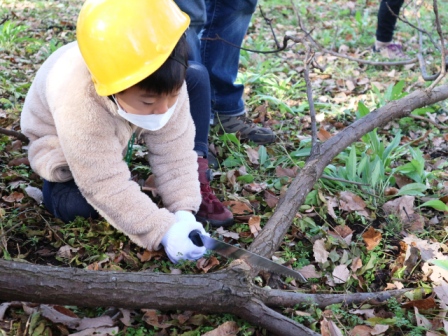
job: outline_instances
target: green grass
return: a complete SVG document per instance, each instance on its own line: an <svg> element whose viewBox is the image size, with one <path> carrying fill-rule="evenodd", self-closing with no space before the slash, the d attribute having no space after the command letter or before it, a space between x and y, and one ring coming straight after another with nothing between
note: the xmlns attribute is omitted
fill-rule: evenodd
<svg viewBox="0 0 448 336"><path fill-rule="evenodd" d="M433 284L423 275L420 262L410 275L399 265L393 269L399 255L398 246L407 228L396 215L384 215L381 208L384 203L401 195L412 195L416 198L414 210L424 216L426 224L422 232L410 232L421 238L447 243L445 204L440 199L448 194L448 177L446 173L444 131L424 122L403 118L363 136L336 157L326 169L324 174L347 181L336 181L323 178L318 181L300 208L275 257L291 263L293 267L314 266L320 275L299 288L305 292L339 293L381 290L398 277L408 289L430 288ZM264 105L266 125L275 130L278 139L275 144L260 146L240 140L233 134L221 134L215 126L210 133L210 142L215 146L222 174L211 183L223 200L243 201L251 205L254 215L261 216L261 227L269 220L276 208L266 193L277 199L284 195L293 178L283 172L299 172L311 150L311 130L303 70L303 44L291 45L288 50L274 54L257 54L241 50L241 70L237 81L245 86L245 103L250 117L257 118ZM103 220L92 221L79 219L67 225L49 215L45 208L26 195L24 188L29 185L41 188L43 183L26 165L10 166L11 160L27 156L26 149L21 146L14 147L14 137L0 136L0 249L2 258L10 260L26 260L33 263L108 270L171 272L174 267L162 253L142 262L144 252ZM74 23L82 1L26 1L0 0L0 50L5 56L0 59L0 126L19 130L19 118L25 95L40 64L59 47L75 39ZM370 111L428 85L418 81L419 68L362 66L347 60L316 54L319 63L326 66L325 71L313 70L311 79L319 127L333 135ZM346 1L295 1L298 13L314 38L326 47L337 51L342 46L348 46L348 53L370 60L383 60L369 51L374 39L378 3L358 0L350 7ZM371 325L367 318L354 314L349 310L373 308L367 305L357 306L332 305L324 310L310 305L281 310L283 314L318 332L324 315L331 311L331 318L341 330L348 331L356 325ZM171 335L200 335L228 321L237 321L241 335L266 334L265 330L250 325L231 314L197 316L202 324L173 325L167 332ZM297 19L289 0L261 0L259 4L267 17L271 19L276 36L281 41L284 34L299 34ZM375 307L393 316L387 335L422 335L422 329L416 325L414 312L400 307L401 301L390 300ZM247 49L272 50L275 46L270 29L257 8L244 45ZM343 210L340 205L335 206L336 219L329 215L329 202L343 191L351 191L366 202L370 217ZM327 280L338 265L349 265L358 257L363 264L346 283L329 286ZM403 43L407 57L414 57L418 48L413 29L400 21L397 25L396 40ZM136 312L135 325L127 328L120 324L119 336L152 335L160 331L142 321L142 312ZM230 241L246 249L253 240L247 217L239 216L236 224L228 231L239 233L240 239ZM447 113L446 101L412 112L420 116L444 119ZM381 243L371 251L367 251L362 235L371 226L382 233ZM136 157L136 148L131 166L132 173L144 180L151 172L143 159ZM23 330L28 316L22 311L13 308L6 316L16 330ZM316 263L312 244L322 238L330 258L324 263ZM393 196L384 193L388 188L397 187L396 173L407 176L414 184L400 189L401 194ZM421 24L436 37L429 4L420 8ZM436 68L440 57L425 37L424 50L426 59ZM332 233L340 224L353 230L352 240L347 243ZM201 273L192 261L175 266L183 274ZM105 311L71 307L80 316L99 316ZM439 1L442 21L446 27L448 4ZM20 202L9 202L4 199L15 192L24 196ZM356 82L361 79L367 80L348 92L346 81ZM71 246L71 254L63 256L55 254L64 246ZM35 316L34 326L49 323L44 317ZM415 22L412 4L406 11L408 19ZM228 261L220 257L221 264L210 272L226 268ZM176 320L172 312L160 312L166 320ZM261 286L268 285L262 277L256 277L256 283ZM432 319L438 307L425 315ZM436 216L439 223L428 224ZM361 187L350 182L364 183Z"/></svg>

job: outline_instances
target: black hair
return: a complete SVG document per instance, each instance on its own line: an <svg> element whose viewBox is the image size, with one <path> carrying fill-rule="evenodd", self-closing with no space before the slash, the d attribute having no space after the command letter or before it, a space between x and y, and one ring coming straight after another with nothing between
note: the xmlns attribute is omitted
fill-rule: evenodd
<svg viewBox="0 0 448 336"><path fill-rule="evenodd" d="M185 80L188 57L188 47L185 34L183 34L171 54L161 67L149 76L140 82L136 84L140 89L157 94L169 94L179 90L182 86Z"/></svg>

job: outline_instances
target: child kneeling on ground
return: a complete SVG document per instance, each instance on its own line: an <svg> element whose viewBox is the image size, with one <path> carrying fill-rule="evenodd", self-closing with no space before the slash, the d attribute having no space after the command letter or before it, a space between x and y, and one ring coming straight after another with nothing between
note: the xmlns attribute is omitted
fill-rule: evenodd
<svg viewBox="0 0 448 336"><path fill-rule="evenodd" d="M194 216L201 204L201 191L198 176L198 157L195 151L195 128L191 115L185 79L187 68L187 47L184 34L190 19L171 0L133 1L111 0L107 1L87 0L82 7L77 23L77 41L62 47L49 57L39 70L26 98L21 117L21 130L30 139L29 156L32 169L44 179L44 204L51 213L68 223L77 216L94 217L103 216L110 224L127 235L136 244L150 250L158 250L162 244L171 261L176 262L182 259L195 260L204 255L205 248L194 245L187 235L196 228L205 234L203 227ZM162 198L165 208L159 208L132 180L128 166L124 159L129 143L135 136L143 138L148 148L148 155L158 192Z"/></svg>

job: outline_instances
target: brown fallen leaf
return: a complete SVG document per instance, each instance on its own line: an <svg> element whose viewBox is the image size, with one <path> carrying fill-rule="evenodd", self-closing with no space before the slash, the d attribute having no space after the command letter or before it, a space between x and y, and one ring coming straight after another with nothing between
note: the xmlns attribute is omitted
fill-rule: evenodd
<svg viewBox="0 0 448 336"><path fill-rule="evenodd" d="M252 208L247 205L246 203L239 201L226 201L222 202L222 204L230 209L234 215L244 215L249 214L253 212Z"/></svg>
<svg viewBox="0 0 448 336"><path fill-rule="evenodd" d="M350 275L350 273L346 265L339 265L335 267L332 273L334 279L334 283L337 284L341 284L345 283L348 279Z"/></svg>
<svg viewBox="0 0 448 336"><path fill-rule="evenodd" d="M349 91L351 92L352 91L355 89L355 84L352 82L354 81L348 80L347 79L345 83L348 90Z"/></svg>
<svg viewBox="0 0 448 336"><path fill-rule="evenodd" d="M13 192L7 196L3 196L2 198L5 202L12 203L17 202L21 202L24 197L24 194L19 192L13 191L15 192Z"/></svg>
<svg viewBox="0 0 448 336"><path fill-rule="evenodd" d="M399 191L400 190L394 187L389 187L385 189L384 195L387 196L391 196L396 195Z"/></svg>
<svg viewBox="0 0 448 336"><path fill-rule="evenodd" d="M265 121L266 117L268 104L267 103L263 103L265 104L260 105L254 109L253 113L251 113L255 115L258 114L258 117L253 119L254 123L262 123Z"/></svg>
<svg viewBox="0 0 448 336"><path fill-rule="evenodd" d="M321 321L321 335L324 336L343 336L342 332L341 331L332 320L327 320L324 316L323 321Z"/></svg>
<svg viewBox="0 0 448 336"><path fill-rule="evenodd" d="M256 237L261 230L260 221L261 223L261 217L259 216L251 216L248 222L248 223L250 230L254 237Z"/></svg>
<svg viewBox="0 0 448 336"><path fill-rule="evenodd" d="M144 322L151 326L159 328L164 329L168 328L172 326L172 323L164 323L163 318L164 320L164 316L158 314L157 310L153 309L142 309L142 312L144 312L143 318Z"/></svg>
<svg viewBox="0 0 448 336"><path fill-rule="evenodd" d="M364 241L366 245L367 250L369 251L373 250L376 246L378 246L381 241L382 236L381 232L380 232L376 230L371 226L362 236Z"/></svg>
<svg viewBox="0 0 448 336"><path fill-rule="evenodd" d="M234 336L238 335L239 329L238 324L234 321L227 321L221 325L217 328L202 335L205 336Z"/></svg>
<svg viewBox="0 0 448 336"><path fill-rule="evenodd" d="M305 266L297 270L301 274L307 279L312 278L320 278L321 276L321 272L317 272L315 266L311 264L306 266Z"/></svg>
<svg viewBox="0 0 448 336"><path fill-rule="evenodd" d="M316 240L313 245L313 251L316 262L325 263L328 259L329 253L326 249L325 247L325 243L324 239L318 239L320 240Z"/></svg>
<svg viewBox="0 0 448 336"><path fill-rule="evenodd" d="M393 214L399 217L403 223L409 218L407 217L414 213L414 205L415 197L406 195L387 202L382 206L382 208L386 214Z"/></svg>
<svg viewBox="0 0 448 336"><path fill-rule="evenodd" d="M371 336L371 334L372 328L368 326L362 325L357 325L350 331L349 335L352 336Z"/></svg>
<svg viewBox="0 0 448 336"><path fill-rule="evenodd" d="M413 213L412 215L406 216L406 218L403 222L406 226L407 230L411 232L418 232L423 230L425 225L425 221L423 216L417 213Z"/></svg>
<svg viewBox="0 0 448 336"><path fill-rule="evenodd" d="M151 192L152 196L155 197L158 195L157 190L157 188L155 184L155 175L153 174L151 174L146 180L143 186L142 187L142 191Z"/></svg>
<svg viewBox="0 0 448 336"><path fill-rule="evenodd" d="M279 177L289 177L293 178L297 175L298 167L296 166L292 168L284 168L280 166L277 166L275 170L276 172L276 176Z"/></svg>
<svg viewBox="0 0 448 336"><path fill-rule="evenodd" d="M323 128L321 127L318 132L317 135L318 139L323 142L331 138L332 137L331 133L330 133Z"/></svg>
<svg viewBox="0 0 448 336"><path fill-rule="evenodd" d="M157 260L163 257L165 254L162 249L161 250L153 251L146 250L142 253L144 254L137 253L137 256L141 262L144 262L152 260L153 258Z"/></svg>
<svg viewBox="0 0 448 336"><path fill-rule="evenodd" d="M222 237L231 238L237 240L240 238L240 234L236 232L233 232L223 229L223 227L219 227L216 231L217 234L224 236Z"/></svg>
<svg viewBox="0 0 448 336"><path fill-rule="evenodd" d="M120 320L124 325L128 327L132 326L132 323L134 319L131 317L132 311L128 310L129 309L120 308L119 311L121 312L122 316L120 319Z"/></svg>
<svg viewBox="0 0 448 336"><path fill-rule="evenodd" d="M425 330L431 330L432 328L432 323L425 317L421 314L419 312L418 308L414 306L415 319L416 319L417 326L425 328Z"/></svg>
<svg viewBox="0 0 448 336"><path fill-rule="evenodd" d="M418 300L414 300L403 304L402 307L408 309L415 307L419 309L424 310L430 309L436 307L436 303L433 297L427 297L429 298Z"/></svg>
<svg viewBox="0 0 448 336"><path fill-rule="evenodd" d="M13 167L18 166L22 164L28 166L30 166L30 163L28 158L26 157L22 157L24 158L17 158L12 160L8 162L8 166Z"/></svg>
<svg viewBox="0 0 448 336"><path fill-rule="evenodd" d="M340 193L340 208L343 210L351 212L352 211L356 211L361 212L366 210L366 204L362 199L361 197L351 192L347 191L344 191Z"/></svg>
<svg viewBox="0 0 448 336"><path fill-rule="evenodd" d="M243 189L252 193L259 193L266 189L267 185L264 183L251 183L249 184L245 184L243 187Z"/></svg>
<svg viewBox="0 0 448 336"><path fill-rule="evenodd" d="M114 323L110 316L105 315L100 317L94 318L86 318L72 317L76 316L73 312L68 313L68 310L64 308L59 306L55 310L55 306L45 305L40 305L40 311L42 316L48 319L54 323L60 323L66 326L71 329L82 330L93 328L109 327L114 325Z"/></svg>
<svg viewBox="0 0 448 336"><path fill-rule="evenodd" d="M355 273L356 271L362 267L362 261L359 257L355 257L352 262L351 267L352 272Z"/></svg>
<svg viewBox="0 0 448 336"><path fill-rule="evenodd" d="M335 227L334 226L334 231L339 234L342 238L344 238L353 233L353 230L349 227L346 225L339 225Z"/></svg>
<svg viewBox="0 0 448 336"><path fill-rule="evenodd" d="M444 305L448 306L448 283L446 282L442 282L441 285L437 286L434 287L434 291L439 299L443 302Z"/></svg>
<svg viewBox="0 0 448 336"><path fill-rule="evenodd" d="M278 203L279 199L275 194L268 190L265 190L264 195L264 200L265 200L267 205L272 209L275 208Z"/></svg>
<svg viewBox="0 0 448 336"><path fill-rule="evenodd" d="M401 188L406 185L414 182L413 180L406 176L399 174L394 174L395 181L398 187Z"/></svg>
<svg viewBox="0 0 448 336"><path fill-rule="evenodd" d="M259 163L259 154L258 150L256 150L250 147L249 147L247 148L246 149L246 153L250 162L255 165L258 165Z"/></svg>
<svg viewBox="0 0 448 336"><path fill-rule="evenodd" d="M382 334L388 330L389 328L389 326L388 325L376 324L371 332L371 335L378 335Z"/></svg>
<svg viewBox="0 0 448 336"><path fill-rule="evenodd" d="M220 264L219 260L215 257L213 256L209 258L201 258L197 261L196 266L199 270L201 270L205 273L206 273L212 268Z"/></svg>

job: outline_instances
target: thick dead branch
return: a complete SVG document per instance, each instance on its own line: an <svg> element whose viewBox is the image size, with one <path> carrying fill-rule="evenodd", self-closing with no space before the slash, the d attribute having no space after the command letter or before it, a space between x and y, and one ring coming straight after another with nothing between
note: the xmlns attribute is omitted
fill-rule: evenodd
<svg viewBox="0 0 448 336"><path fill-rule="evenodd" d="M314 304L322 308L334 303L354 304L369 301L383 302L391 297L403 294L407 290L375 293L329 294L307 294L268 289L255 286L248 277L249 267L245 264L236 260L227 270L207 274L193 275L178 275L143 272L134 273L126 272L92 271L74 268L66 268L0 260L0 301L21 301L90 307L116 307L133 309L148 308L163 310L189 310L207 313L231 313L243 318L254 325L258 325L277 335L318 335L318 334L268 307L291 307L297 305Z"/></svg>
<svg viewBox="0 0 448 336"><path fill-rule="evenodd" d="M362 303L370 301L383 302L391 298L400 296L411 289L405 289L401 290L395 290L373 293L361 293L339 294L311 294L291 292L276 290L267 291L268 296L264 298L264 303L268 306L279 307L291 307L302 304L312 304L322 308L332 304L341 303L348 305L356 303ZM265 292L262 294L266 294L266 290Z"/></svg>
<svg viewBox="0 0 448 336"><path fill-rule="evenodd" d="M251 245L250 250L255 253L268 257L272 256L274 252L278 249L297 212L299 207L304 203L305 198L316 182L321 176L325 167L332 161L334 157L344 149L367 133L378 127L383 126L394 119L407 116L414 110L440 101L448 98L448 85L443 85L436 88L428 94L425 90L418 90L399 100L393 101L361 118L321 145L319 154L311 156L307 161L304 167L292 182L285 195L280 200L276 210L273 215Z"/></svg>

